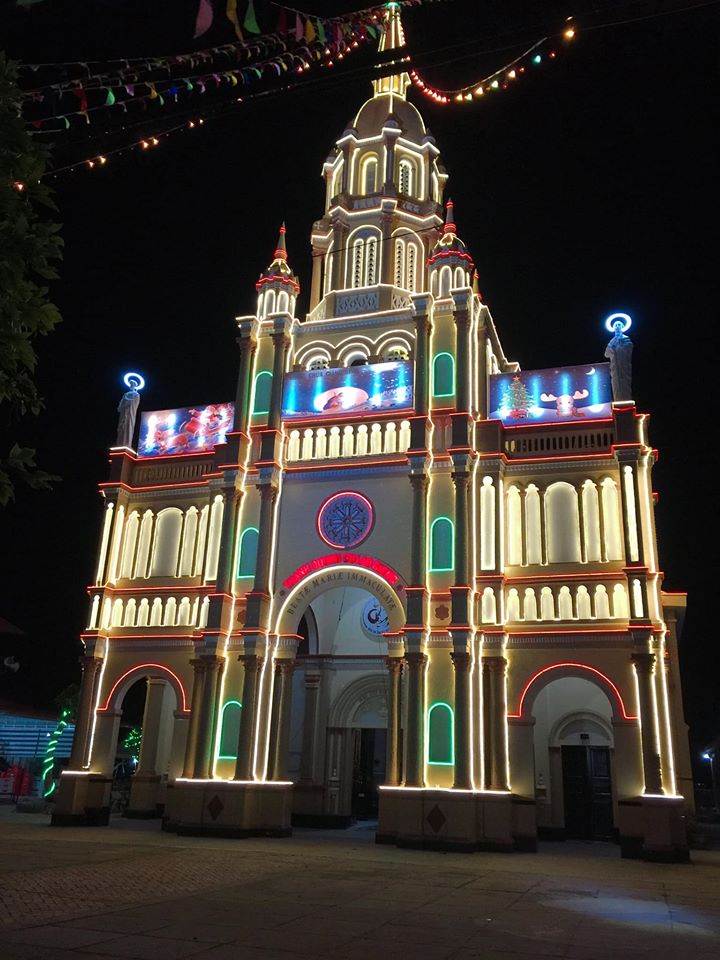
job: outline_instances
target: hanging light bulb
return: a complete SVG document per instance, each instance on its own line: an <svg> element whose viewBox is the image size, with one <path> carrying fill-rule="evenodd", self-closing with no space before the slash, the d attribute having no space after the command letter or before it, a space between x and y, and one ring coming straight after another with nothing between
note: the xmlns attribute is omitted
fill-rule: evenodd
<svg viewBox="0 0 720 960"><path fill-rule="evenodd" d="M563 35L566 40L572 40L575 36L575 31L571 26L565 30Z"/></svg>

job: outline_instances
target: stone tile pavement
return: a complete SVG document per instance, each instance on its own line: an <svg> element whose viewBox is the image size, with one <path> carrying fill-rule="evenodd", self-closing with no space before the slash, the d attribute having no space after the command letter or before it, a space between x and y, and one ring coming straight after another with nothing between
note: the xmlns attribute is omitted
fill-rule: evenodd
<svg viewBox="0 0 720 960"><path fill-rule="evenodd" d="M720 960L720 852L695 852L692 865L660 865L621 860L613 845L545 844L538 854L439 854L374 845L372 829L360 826L349 831L298 831L292 839L215 840L162 834L157 823L116 820L107 828L50 829L45 815L17 815L10 807L0 807L0 958L6 960L107 960L112 957L163 960L198 956L199 960L375 960L528 960L533 957L578 960Z"/></svg>

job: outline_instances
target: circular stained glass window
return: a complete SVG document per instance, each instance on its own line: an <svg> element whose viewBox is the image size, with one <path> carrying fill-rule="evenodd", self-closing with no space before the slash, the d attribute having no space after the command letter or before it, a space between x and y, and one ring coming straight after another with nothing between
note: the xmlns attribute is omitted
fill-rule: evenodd
<svg viewBox="0 0 720 960"><path fill-rule="evenodd" d="M363 628L370 634L374 636L381 635L390 629L389 618L387 612L380 602L376 598L371 597L364 606L362 611L361 618Z"/></svg>
<svg viewBox="0 0 720 960"><path fill-rule="evenodd" d="M351 492L342 492L332 496L321 506L317 519L317 529L320 536L328 545L338 548L348 549L358 545L370 535L374 520L374 512L371 502L359 493Z"/></svg>

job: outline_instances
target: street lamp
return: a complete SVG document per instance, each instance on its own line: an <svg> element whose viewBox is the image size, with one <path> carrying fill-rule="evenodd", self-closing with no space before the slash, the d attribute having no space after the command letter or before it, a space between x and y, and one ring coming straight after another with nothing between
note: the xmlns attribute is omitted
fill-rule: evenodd
<svg viewBox="0 0 720 960"><path fill-rule="evenodd" d="M718 812L719 808L718 797L718 787L716 779L714 759L715 759L715 754L710 752L703 752L702 758L709 761L710 765L712 790L713 794L713 806L714 812Z"/></svg>

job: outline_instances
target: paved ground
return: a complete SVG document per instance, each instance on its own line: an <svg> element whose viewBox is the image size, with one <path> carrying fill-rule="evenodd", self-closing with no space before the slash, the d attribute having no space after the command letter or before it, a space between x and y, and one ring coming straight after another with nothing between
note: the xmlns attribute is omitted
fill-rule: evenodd
<svg viewBox="0 0 720 960"><path fill-rule="evenodd" d="M527 960L531 957L566 957L572 960L720 960L720 851L694 853L692 865L660 865L620 860L615 846L547 843L538 854L439 854L375 846L370 829L330 832L300 831L290 840L213 840L161 834L156 823L116 820L109 828L51 829L44 815L20 815L0 806L0 956L5 960L107 960L112 957L164 960L196 956L200 960L308 960Z"/></svg>

